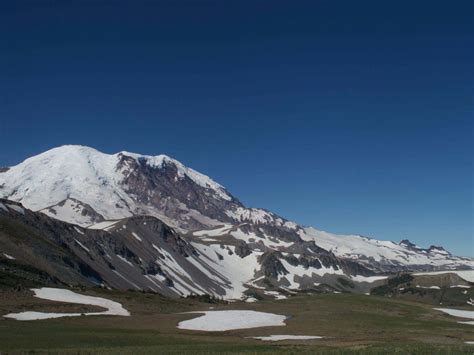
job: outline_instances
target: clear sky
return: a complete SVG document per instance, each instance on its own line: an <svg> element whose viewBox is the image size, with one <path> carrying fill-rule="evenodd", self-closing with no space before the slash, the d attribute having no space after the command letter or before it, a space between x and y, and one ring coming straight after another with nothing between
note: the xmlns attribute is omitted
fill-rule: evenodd
<svg viewBox="0 0 474 355"><path fill-rule="evenodd" d="M299 223L338 233L355 233L396 241L407 238L423 246L440 243L457 254L474 256L473 213L473 139L474 39L472 1L355 1L351 0L275 1L17 1L4 1L0 6L0 165L13 165L30 156L62 144L84 144L109 153L125 150L145 154L167 154L214 178L249 206L264 207Z"/></svg>

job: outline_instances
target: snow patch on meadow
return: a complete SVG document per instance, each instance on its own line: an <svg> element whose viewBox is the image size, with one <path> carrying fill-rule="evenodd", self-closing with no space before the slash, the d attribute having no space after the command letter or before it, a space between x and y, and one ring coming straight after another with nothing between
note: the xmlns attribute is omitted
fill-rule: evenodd
<svg viewBox="0 0 474 355"><path fill-rule="evenodd" d="M470 319L474 319L474 311L460 310L445 308L436 308L434 309L445 313L455 317L458 317Z"/></svg>
<svg viewBox="0 0 474 355"><path fill-rule="evenodd" d="M202 311L190 312L188 313L202 314L201 316L193 319L180 322L177 327L180 329L206 331L225 331L239 329L243 329L273 326L286 326L285 322L286 316L269 313L253 311L231 310L227 310L225 311Z"/></svg>
<svg viewBox="0 0 474 355"><path fill-rule="evenodd" d="M31 289L35 293L35 297L42 299L61 302L90 305L102 307L106 309L106 311L100 312L78 313L57 313L35 312L31 311L16 313L11 313L3 316L3 317L19 320L35 320L56 318L65 317L72 317L84 315L107 315L130 316L130 314L120 303L99 297L88 296L76 293L66 289L50 288L42 288L38 289Z"/></svg>
<svg viewBox="0 0 474 355"><path fill-rule="evenodd" d="M461 318L470 319L474 319L474 311L460 310L444 308L436 308L434 309L443 312L452 316ZM460 321L457 323L472 325L474 325L474 321Z"/></svg>

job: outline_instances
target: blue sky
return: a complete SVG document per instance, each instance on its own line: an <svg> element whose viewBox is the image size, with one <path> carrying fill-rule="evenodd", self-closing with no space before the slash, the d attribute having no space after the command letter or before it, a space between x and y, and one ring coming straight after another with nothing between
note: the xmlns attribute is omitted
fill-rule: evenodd
<svg viewBox="0 0 474 355"><path fill-rule="evenodd" d="M423 246L440 243L457 254L474 256L473 213L473 42L472 1L393 1L327 1L266 1L83 1L71 2L21 1L3 3L0 13L1 72L0 95L0 165L14 165L29 156L62 144L84 144L109 153L125 150L148 154L165 153L214 178L249 206L264 207L303 224L338 233L355 233L397 241L407 238Z"/></svg>

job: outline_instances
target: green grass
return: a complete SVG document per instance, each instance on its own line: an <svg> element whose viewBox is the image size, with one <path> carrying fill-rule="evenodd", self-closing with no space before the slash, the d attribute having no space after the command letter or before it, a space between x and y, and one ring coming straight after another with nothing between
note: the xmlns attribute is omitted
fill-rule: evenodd
<svg viewBox="0 0 474 355"><path fill-rule="evenodd" d="M474 327L457 323L456 319L435 311L429 305L380 297L349 294L330 294L295 296L287 300L252 303L215 304L203 303L198 299L188 299L172 300L153 294L99 290L87 290L89 294L103 296L120 302L133 313L131 317L85 317L23 322L0 319L0 353L113 354L167 354L254 353L258 354L289 353L316 353L343 354L350 353L406 353L447 354L474 353L474 346L465 345L463 341L474 340ZM177 330L176 323L195 316L181 313L192 310L207 310L210 306L220 309L251 309L282 314L291 316L285 327L271 327L212 333ZM33 306L38 310L42 307L54 307L54 303L26 297L15 297L14 293L4 293L0 307L1 312L25 310ZM318 335L324 339L301 342L290 341L270 343L248 338L273 334Z"/></svg>

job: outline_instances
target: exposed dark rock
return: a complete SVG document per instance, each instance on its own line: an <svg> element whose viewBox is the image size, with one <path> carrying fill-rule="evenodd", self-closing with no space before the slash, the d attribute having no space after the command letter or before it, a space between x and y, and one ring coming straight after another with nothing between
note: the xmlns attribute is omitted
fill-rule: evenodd
<svg viewBox="0 0 474 355"><path fill-rule="evenodd" d="M241 240L235 248L235 253L242 258L244 258L252 253L252 252L248 244Z"/></svg>
<svg viewBox="0 0 474 355"><path fill-rule="evenodd" d="M216 198L215 193L212 189L207 189L198 185L190 179L187 175L181 177L176 166L172 161L164 161L163 166L159 167L150 166L145 159L141 159L137 160L129 156L121 154L119 163L117 169L122 171L124 177L123 184L126 188L127 192L135 197L137 201L146 205L154 206L163 211L166 216L179 221L189 229L194 229L206 227L193 219L183 219L183 215L188 211L182 209L183 203L189 208L199 211L205 211L205 216L225 222L230 222L231 218L223 212L230 209L243 206L240 202L229 194L231 201Z"/></svg>
<svg viewBox="0 0 474 355"><path fill-rule="evenodd" d="M260 263L262 267L263 272L265 276L277 279L279 274L286 275L290 273L285 269L278 256L279 256L277 252L269 252L263 254L260 258Z"/></svg>

